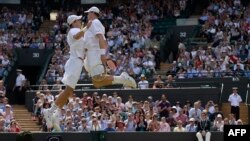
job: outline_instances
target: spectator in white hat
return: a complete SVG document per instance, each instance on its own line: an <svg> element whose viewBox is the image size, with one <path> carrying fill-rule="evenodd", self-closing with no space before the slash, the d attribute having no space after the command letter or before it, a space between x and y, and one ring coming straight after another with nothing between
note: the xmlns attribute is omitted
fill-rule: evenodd
<svg viewBox="0 0 250 141"><path fill-rule="evenodd" d="M224 122L221 114L218 114L213 123L213 127L215 131L219 131L221 126L224 125Z"/></svg>
<svg viewBox="0 0 250 141"><path fill-rule="evenodd" d="M187 132L196 132L197 128L196 130L197 126L195 124L195 119L194 118L190 118L189 120L189 124L187 124L185 128Z"/></svg>
<svg viewBox="0 0 250 141"><path fill-rule="evenodd" d="M141 81L138 82L138 88L142 89L146 89L149 88L149 83L146 79L146 76L143 74L142 73L140 79L141 77Z"/></svg>

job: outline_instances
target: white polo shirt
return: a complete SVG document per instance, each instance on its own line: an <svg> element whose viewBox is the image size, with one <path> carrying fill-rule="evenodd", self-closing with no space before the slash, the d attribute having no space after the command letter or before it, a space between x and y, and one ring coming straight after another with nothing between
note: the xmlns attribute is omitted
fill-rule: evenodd
<svg viewBox="0 0 250 141"><path fill-rule="evenodd" d="M94 19L92 22L91 26L88 29L85 33L84 36L84 41L87 48L88 49L100 49L99 43L99 39L95 36L98 34L102 34L104 39L106 40L105 35L104 37L105 31L105 29L101 22L97 19Z"/></svg>
<svg viewBox="0 0 250 141"><path fill-rule="evenodd" d="M231 103L231 106L239 106L240 102L242 102L242 99L240 95L232 93L229 97L228 101Z"/></svg>
<svg viewBox="0 0 250 141"><path fill-rule="evenodd" d="M16 86L23 86L23 81L25 81L26 80L24 75L23 74L19 74L16 79L15 87Z"/></svg>
<svg viewBox="0 0 250 141"><path fill-rule="evenodd" d="M78 57L83 58L85 53L84 49L84 45L83 38L82 36L80 39L77 40L73 38L75 37L72 37L77 34L79 31L80 33L80 28L71 28L68 33L67 36L67 42L70 47L70 57L72 58L76 58Z"/></svg>
<svg viewBox="0 0 250 141"><path fill-rule="evenodd" d="M142 80L138 82L138 86L140 89L144 89L149 88L149 84L147 80Z"/></svg>

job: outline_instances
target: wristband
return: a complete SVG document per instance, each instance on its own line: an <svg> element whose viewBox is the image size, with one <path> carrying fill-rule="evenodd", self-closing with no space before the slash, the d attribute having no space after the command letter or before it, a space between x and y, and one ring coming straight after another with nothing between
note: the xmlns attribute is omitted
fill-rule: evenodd
<svg viewBox="0 0 250 141"><path fill-rule="evenodd" d="M86 32L87 31L87 27L85 27L81 29L82 32Z"/></svg>
<svg viewBox="0 0 250 141"><path fill-rule="evenodd" d="M106 49L100 49L100 51L101 55L105 55L106 53Z"/></svg>

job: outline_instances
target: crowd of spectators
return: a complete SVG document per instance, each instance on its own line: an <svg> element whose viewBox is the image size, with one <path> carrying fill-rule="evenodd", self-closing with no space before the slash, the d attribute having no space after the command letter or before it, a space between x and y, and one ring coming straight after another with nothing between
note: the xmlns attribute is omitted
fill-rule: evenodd
<svg viewBox="0 0 250 141"><path fill-rule="evenodd" d="M17 123L14 117L12 106L8 103L8 98L6 96L6 89L2 80L0 80L0 132L19 132L21 129L22 128L18 126L18 121Z"/></svg>
<svg viewBox="0 0 250 141"><path fill-rule="evenodd" d="M198 47L193 47L191 50L186 48L184 44L182 43L179 44L179 51L177 60L173 62L172 67L168 73L175 75L178 79L198 77L209 77L207 78L216 77L249 77L249 66L250 54L249 50L250 44L250 6L243 6L240 0L231 0L223 1L213 0L210 4L204 11L202 15L199 20L202 27L201 31L200 36L207 39L208 44L204 45L198 45Z"/></svg>
<svg viewBox="0 0 250 141"><path fill-rule="evenodd" d="M169 102L165 94L163 94L160 99L154 99L154 97L150 96L140 101L136 101L131 94L127 100L123 100L115 90L111 96L104 94L98 94L98 92L89 93L83 92L82 96L78 97L74 94L69 100L67 104L62 108L59 115L60 123L60 127L63 132L78 132L101 131L112 131L116 132L135 131L171 132L197 132L197 123L205 113L206 118L211 124L210 131L223 131L224 124L237 125L243 124L241 120L236 120L233 114L225 115L219 110L219 106L217 104L210 100L203 104L199 100L192 103L188 100L184 103L180 103L179 101L173 102ZM44 91L37 91L36 96L34 99L34 114L39 121L41 127L41 131L53 132L53 128L51 129L47 128L45 120L43 118L43 110L50 107L51 103L56 99L58 95L54 97L49 90Z"/></svg>
<svg viewBox="0 0 250 141"><path fill-rule="evenodd" d="M0 16L0 79L1 77L2 79L4 71L9 67L10 63L14 57L13 50L13 48L44 48L48 42L48 34L44 33L41 33L37 32L40 26L43 21L43 17L41 14L40 8L39 7L35 9L35 7L33 8L28 9L24 8L9 8L4 6L0 8L1 11Z"/></svg>

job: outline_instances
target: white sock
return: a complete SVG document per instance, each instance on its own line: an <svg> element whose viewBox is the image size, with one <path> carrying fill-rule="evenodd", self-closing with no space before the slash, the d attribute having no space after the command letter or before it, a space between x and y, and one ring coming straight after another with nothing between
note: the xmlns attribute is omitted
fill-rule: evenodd
<svg viewBox="0 0 250 141"><path fill-rule="evenodd" d="M56 104L55 106L55 103L52 103L51 108L49 110L50 113L52 113L58 108Z"/></svg>
<svg viewBox="0 0 250 141"><path fill-rule="evenodd" d="M112 84L123 84L124 83L124 79L120 76L113 76L114 80L113 79Z"/></svg>

